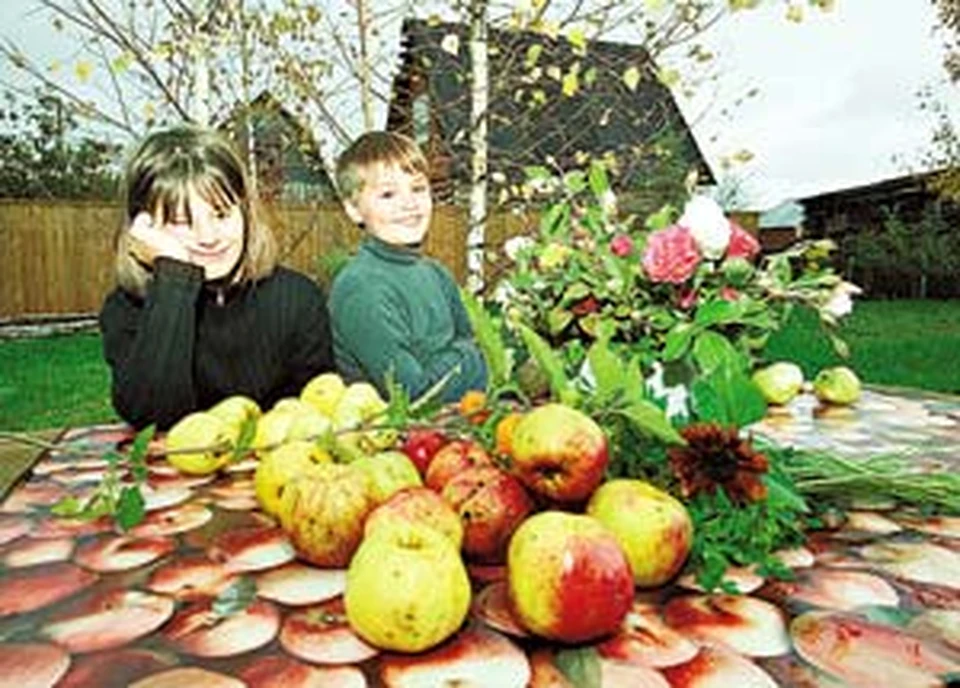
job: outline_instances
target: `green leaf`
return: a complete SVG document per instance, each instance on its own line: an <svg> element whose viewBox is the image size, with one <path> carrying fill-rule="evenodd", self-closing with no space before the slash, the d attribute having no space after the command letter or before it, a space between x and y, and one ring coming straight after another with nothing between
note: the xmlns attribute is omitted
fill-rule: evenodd
<svg viewBox="0 0 960 688"><path fill-rule="evenodd" d="M142 482L146 480L147 476L146 458L149 445L155 434L156 426L152 424L137 433L130 449L128 461L132 475L137 482Z"/></svg>
<svg viewBox="0 0 960 688"><path fill-rule="evenodd" d="M552 175L551 171L547 168L543 166L528 166L524 168L524 172L528 180L536 180L549 179Z"/></svg>
<svg viewBox="0 0 960 688"><path fill-rule="evenodd" d="M667 334L665 338L665 343L662 356L665 361L672 361L681 358L687 351L694 336L699 329L694 324L688 323L679 323L672 328Z"/></svg>
<svg viewBox="0 0 960 688"><path fill-rule="evenodd" d="M256 436L257 424L257 418L250 416L245 419L241 426L239 434L231 455L230 463L235 463L241 460L247 453L251 447Z"/></svg>
<svg viewBox="0 0 960 688"><path fill-rule="evenodd" d="M575 282L565 289L563 296L563 302L567 304L577 302L590 295L592 291L590 287L583 282Z"/></svg>
<svg viewBox="0 0 960 688"><path fill-rule="evenodd" d="M525 56L525 69L532 69L536 64L545 47L541 44L537 43L529 46Z"/></svg>
<svg viewBox="0 0 960 688"><path fill-rule="evenodd" d="M575 170L565 174L563 178L564 185L568 192L572 194L576 194L581 192L586 189L587 183L586 174L580 170Z"/></svg>
<svg viewBox="0 0 960 688"><path fill-rule="evenodd" d="M763 418L766 412L766 403L762 394L754 382L742 371L735 367L725 365L717 368L710 374L696 379L691 388L694 412L701 421L714 421L724 425L746 426Z"/></svg>
<svg viewBox="0 0 960 688"><path fill-rule="evenodd" d="M733 302L719 299L707 302L698 308L695 317L695 322L700 325L705 327L720 324L735 322L739 320L744 314L744 307L738 302Z"/></svg>
<svg viewBox="0 0 960 688"><path fill-rule="evenodd" d="M849 347L843 339L832 333L828 333L828 337L834 349L839 356L844 359L849 358L850 354Z"/></svg>
<svg viewBox="0 0 960 688"><path fill-rule="evenodd" d="M480 301L466 290L461 290L461 296L467 312L475 338L487 365L490 381L495 386L502 386L509 382L512 374L509 353L505 345L497 322L489 312L485 309Z"/></svg>
<svg viewBox="0 0 960 688"><path fill-rule="evenodd" d="M578 396L565 372L562 358L532 329L522 323L517 326L522 340L530 354L546 376L552 392L557 399L563 403L575 405L578 400Z"/></svg>
<svg viewBox="0 0 960 688"><path fill-rule="evenodd" d="M675 212L675 208L668 204L662 207L655 213L648 216L645 221L644 226L651 231L656 231L664 228L670 225Z"/></svg>
<svg viewBox="0 0 960 688"><path fill-rule="evenodd" d="M566 203L558 203L549 207L545 213L541 216L540 227L541 233L546 236L551 236L557 233L566 231L569 225L570 211L570 206Z"/></svg>
<svg viewBox="0 0 960 688"><path fill-rule="evenodd" d="M594 398L597 404L601 406L614 398L623 387L626 377L624 367L620 359L610 348L607 339L600 339L593 344L588 351L587 356L592 374L596 382L596 386Z"/></svg>
<svg viewBox="0 0 960 688"><path fill-rule="evenodd" d="M247 609L256 599L257 588L254 579L248 576L241 576L232 584L228 587L213 601L211 609L218 617L223 618L239 613Z"/></svg>
<svg viewBox="0 0 960 688"><path fill-rule="evenodd" d="M631 404L619 412L633 424L640 432L669 444L686 444L685 440L673 426L663 410L653 403L645 400L633 400Z"/></svg>
<svg viewBox="0 0 960 688"><path fill-rule="evenodd" d="M122 530L126 531L138 524L143 520L145 513L145 502L138 486L127 486L122 489L117 503L115 520Z"/></svg>
<svg viewBox="0 0 960 688"><path fill-rule="evenodd" d="M746 360L724 336L712 331L700 332L694 341L693 348L693 358L703 375L709 374L718 367L725 365L729 365L742 370L746 367Z"/></svg>
<svg viewBox="0 0 960 688"><path fill-rule="evenodd" d="M555 657L555 665L566 678L577 688L601 688L601 664L596 649L590 646L560 650Z"/></svg>
<svg viewBox="0 0 960 688"><path fill-rule="evenodd" d="M599 162L595 161L591 163L588 177L589 185L592 192L598 199L610 190L609 182L604 165Z"/></svg>
<svg viewBox="0 0 960 688"><path fill-rule="evenodd" d="M73 495L69 495L61 499L51 506L50 511L52 514L63 517L72 517L79 516L84 509L84 504Z"/></svg>
<svg viewBox="0 0 960 688"><path fill-rule="evenodd" d="M551 335L557 335L566 328L573 319L573 315L570 311L560 308L553 308L547 314L547 321L548 329Z"/></svg>

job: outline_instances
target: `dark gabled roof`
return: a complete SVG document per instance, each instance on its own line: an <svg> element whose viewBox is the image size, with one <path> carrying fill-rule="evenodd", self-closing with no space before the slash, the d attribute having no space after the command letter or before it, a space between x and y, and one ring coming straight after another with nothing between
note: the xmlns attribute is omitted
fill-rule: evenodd
<svg viewBox="0 0 960 688"><path fill-rule="evenodd" d="M516 181L524 166L543 164L547 156L553 156L562 167L574 166L578 151L595 156L613 152L621 164L620 180L628 182L643 174L643 147L668 136L679 142L682 158L691 167L698 167L703 184L714 182L711 170L669 90L656 77L652 60L640 46L591 40L583 53L565 39L552 39L540 33L492 30L488 31L490 87L489 122L490 170ZM394 83L388 126L403 119L415 75L425 76L445 148L454 163L453 175L460 181L469 178L469 58L467 26L410 19L404 21L402 64ZM563 95L560 81L546 74L554 66L564 75L578 62L580 89L571 96ZM621 75L631 67L639 71L640 79L634 90L628 87ZM459 38L456 54L444 49L444 39L454 35ZM535 65L529 58L536 50L541 50ZM535 79L529 75L538 66L542 75Z"/></svg>
<svg viewBox="0 0 960 688"><path fill-rule="evenodd" d="M889 202L901 196L927 192L928 183L938 172L934 171L925 173L911 174L815 195L798 199L805 207L844 204L852 201L861 202Z"/></svg>

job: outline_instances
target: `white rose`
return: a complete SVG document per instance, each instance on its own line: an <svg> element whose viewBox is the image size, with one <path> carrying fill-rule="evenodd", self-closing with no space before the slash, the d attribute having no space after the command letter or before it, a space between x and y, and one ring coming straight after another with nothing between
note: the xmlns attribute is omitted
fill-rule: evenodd
<svg viewBox="0 0 960 688"><path fill-rule="evenodd" d="M534 243L533 239L527 236L516 236L504 242L503 249L509 259L515 262L520 252L527 249L533 245Z"/></svg>
<svg viewBox="0 0 960 688"><path fill-rule="evenodd" d="M599 203L604 212L609 216L617 213L617 199L616 194L611 190L609 189L603 193L599 199Z"/></svg>
<svg viewBox="0 0 960 688"><path fill-rule="evenodd" d="M826 313L837 319L841 318L851 312L853 308L852 296L862 293L862 289L856 285L846 281L842 281L835 286L822 309Z"/></svg>
<svg viewBox="0 0 960 688"><path fill-rule="evenodd" d="M677 224L687 228L695 240L703 256L709 259L719 259L724 254L730 241L731 231L730 223L720 207L713 199L703 195L691 198L686 205L684 211Z"/></svg>

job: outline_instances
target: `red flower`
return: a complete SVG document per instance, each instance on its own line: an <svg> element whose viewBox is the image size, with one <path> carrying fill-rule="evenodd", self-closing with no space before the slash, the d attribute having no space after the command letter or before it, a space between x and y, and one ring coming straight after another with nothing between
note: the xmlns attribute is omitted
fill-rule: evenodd
<svg viewBox="0 0 960 688"><path fill-rule="evenodd" d="M759 252L761 247L755 236L741 227L731 219L730 223L731 229L731 235L726 254L726 258L735 258L739 257L749 260L755 257Z"/></svg>
<svg viewBox="0 0 960 688"><path fill-rule="evenodd" d="M572 313L577 316L583 316L595 312L599 309L599 303L594 296L590 295L580 301L571 308Z"/></svg>
<svg viewBox="0 0 960 688"><path fill-rule="evenodd" d="M675 225L655 232L649 238L642 261L643 267L650 279L655 282L667 282L679 284L691 277L700 261L700 257L695 240L686 228Z"/></svg>
<svg viewBox="0 0 960 688"><path fill-rule="evenodd" d="M625 257L631 254L634 249L634 244L631 238L626 235L620 234L613 238L610 243L610 249L613 254L619 257Z"/></svg>
<svg viewBox="0 0 960 688"><path fill-rule="evenodd" d="M686 288L681 288L677 295L679 308L687 310L696 305L698 296L696 289Z"/></svg>

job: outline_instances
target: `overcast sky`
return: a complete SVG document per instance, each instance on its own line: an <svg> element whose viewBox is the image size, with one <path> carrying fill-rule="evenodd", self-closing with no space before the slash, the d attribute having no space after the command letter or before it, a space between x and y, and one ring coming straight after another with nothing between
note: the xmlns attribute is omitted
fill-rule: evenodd
<svg viewBox="0 0 960 688"><path fill-rule="evenodd" d="M801 24L786 21L784 0L768 0L766 8L733 14L712 29L706 40L718 55L717 69L721 77L716 89L701 89L695 102L680 100L681 108L695 124L695 135L714 168L721 158L744 148L755 155L752 161L736 171L748 192L750 207L766 209L781 201L857 185L907 173L929 142L933 120L918 110L917 90L930 86L956 113L960 112L960 87L948 86L941 65L941 41L933 32L935 16L929 0L839 0L830 14L808 9ZM27 16L36 0L0 0L0 33L46 61L54 57L69 61L72 49L40 19ZM724 116L723 109L751 88L758 88L758 94ZM0 79L10 79L10 71L0 64Z"/></svg>

